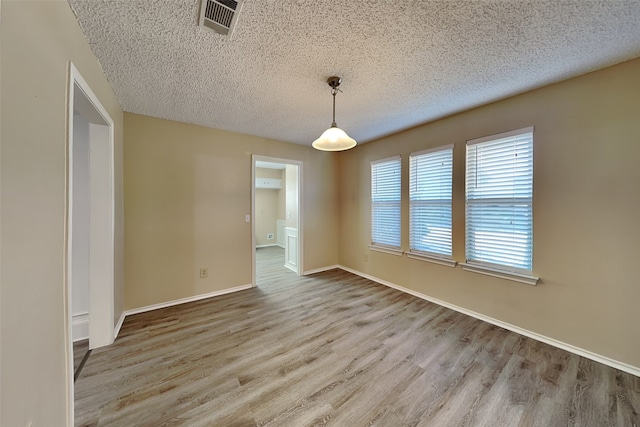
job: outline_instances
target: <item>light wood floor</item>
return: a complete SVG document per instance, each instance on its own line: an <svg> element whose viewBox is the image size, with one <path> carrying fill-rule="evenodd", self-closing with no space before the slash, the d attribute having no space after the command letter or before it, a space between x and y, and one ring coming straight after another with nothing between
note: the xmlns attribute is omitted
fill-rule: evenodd
<svg viewBox="0 0 640 427"><path fill-rule="evenodd" d="M299 278L283 266L283 251L278 248L258 249L259 288L128 317L115 344L92 352L76 384L76 426L391 426L640 426L640 378L616 370L339 270Z"/></svg>

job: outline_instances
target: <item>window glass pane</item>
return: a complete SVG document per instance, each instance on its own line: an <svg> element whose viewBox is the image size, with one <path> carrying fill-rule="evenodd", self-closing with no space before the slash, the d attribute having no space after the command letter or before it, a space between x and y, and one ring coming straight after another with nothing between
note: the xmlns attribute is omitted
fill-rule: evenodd
<svg viewBox="0 0 640 427"><path fill-rule="evenodd" d="M401 243L401 162L400 157L384 161L374 162L371 165L371 191L372 207L371 211L372 219L372 243L399 248Z"/></svg>
<svg viewBox="0 0 640 427"><path fill-rule="evenodd" d="M412 155L410 161L410 250L426 252L451 257L452 251L451 219L452 215L451 203L452 197L452 174L453 148L447 148L442 150Z"/></svg>
<svg viewBox="0 0 640 427"><path fill-rule="evenodd" d="M468 262L500 267L513 271L521 271L532 272L533 223L532 212L533 178L533 131L518 134L474 144L467 145L466 184L466 257Z"/></svg>

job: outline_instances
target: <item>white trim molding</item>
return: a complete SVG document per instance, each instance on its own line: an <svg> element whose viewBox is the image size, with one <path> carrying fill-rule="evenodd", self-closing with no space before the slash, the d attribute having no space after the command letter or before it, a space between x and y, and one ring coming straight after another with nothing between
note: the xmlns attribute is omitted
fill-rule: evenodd
<svg viewBox="0 0 640 427"><path fill-rule="evenodd" d="M367 245L369 249L374 251L393 255L398 256L402 256L404 252L400 249L399 249L388 247L377 245L371 244L373 245Z"/></svg>
<svg viewBox="0 0 640 427"><path fill-rule="evenodd" d="M461 263L463 270L491 276L522 283L533 286L537 285L539 278L537 277L525 274L507 271L476 264Z"/></svg>
<svg viewBox="0 0 640 427"><path fill-rule="evenodd" d="M640 368L575 346L522 328L482 314L441 300L395 284L390 282L344 266L340 265L341 269L364 278L422 299L450 309L511 331L527 337L547 344L611 367L631 374L640 377Z"/></svg>
<svg viewBox="0 0 640 427"><path fill-rule="evenodd" d="M299 160L271 157L254 153L251 153L251 212L250 217L252 248L252 286L256 287L256 226L255 222L256 214L256 205L255 201L256 185L255 187L257 162L264 162L295 166L297 167L297 186L298 208L297 223L295 229L299 230L297 238L297 244L296 265L295 269L290 265L286 266L300 276L304 266L304 198L304 169L303 171L304 162ZM286 244L282 241L282 245L278 238L278 245L286 249Z"/></svg>
<svg viewBox="0 0 640 427"><path fill-rule="evenodd" d="M114 329L114 341L116 340L118 335L125 320L126 316L155 310L168 307L218 296L226 294L241 291L255 287L251 284L243 285L227 289L194 296L147 306L123 311ZM338 266L334 267L338 269Z"/></svg>
<svg viewBox="0 0 640 427"><path fill-rule="evenodd" d="M337 265L326 266L306 271L304 271L302 275L304 276L311 275L331 270L341 268L341 266Z"/></svg>
<svg viewBox="0 0 640 427"><path fill-rule="evenodd" d="M408 258L437 264L442 265L453 268L457 265L457 261L450 258L439 257L435 255L431 255L426 253L410 251L405 252L405 254Z"/></svg>
<svg viewBox="0 0 640 427"><path fill-rule="evenodd" d="M89 323L88 321L90 348L112 344L114 319L115 259L115 129L114 122L95 94L72 62L68 60L67 67L68 84L65 101L66 108L65 175L65 223L64 287L65 297L64 306L66 353L66 417L69 424L73 423L75 407L74 387L73 326L72 308L73 304L73 246L74 220L73 216L74 170L73 156L74 150L74 111L87 114L86 118L93 126L95 137L90 138L89 174L90 190L90 236Z"/></svg>
<svg viewBox="0 0 640 427"><path fill-rule="evenodd" d="M529 133L534 133L534 126L530 126L522 128L508 131L500 133L486 136L465 141L467 145L472 145L494 140L502 139L522 134Z"/></svg>
<svg viewBox="0 0 640 427"><path fill-rule="evenodd" d="M251 284L247 284L231 288L198 295L165 302L127 310L123 314L123 316L127 316L151 311L159 309L187 303L201 300L249 289L255 287Z"/></svg>
<svg viewBox="0 0 640 427"><path fill-rule="evenodd" d="M79 313L72 315L72 331L73 342L84 340L89 338L89 312L85 312L83 313Z"/></svg>
<svg viewBox="0 0 640 427"><path fill-rule="evenodd" d="M449 150L453 150L454 148L454 144L447 144L449 145L440 146L422 150L415 152L410 153L408 157L413 157L417 156L434 152Z"/></svg>
<svg viewBox="0 0 640 427"><path fill-rule="evenodd" d="M126 316L126 313L123 311L120 316L118 321L114 329L114 341L117 339L118 335L123 324Z"/></svg>

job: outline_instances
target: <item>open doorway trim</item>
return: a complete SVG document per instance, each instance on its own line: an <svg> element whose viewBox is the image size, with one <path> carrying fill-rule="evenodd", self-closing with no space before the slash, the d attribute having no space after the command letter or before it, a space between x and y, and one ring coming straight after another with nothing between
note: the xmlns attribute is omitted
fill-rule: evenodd
<svg viewBox="0 0 640 427"><path fill-rule="evenodd" d="M252 154L251 181L251 223L252 245L252 286L257 287L256 276L256 227L255 218L256 214L255 197L256 167L256 162L260 161L297 166L298 194L298 213L297 228L298 236L297 259L298 268L297 275L301 276L304 271L303 265L304 261L303 252L304 244L303 221L304 215L303 190L303 161L257 155Z"/></svg>
<svg viewBox="0 0 640 427"><path fill-rule="evenodd" d="M66 127L67 142L65 159L66 173L65 191L66 195L66 206L64 278L64 302L65 332L67 367L66 383L67 401L67 421L70 426L74 424L74 391L72 303L72 277L73 193L73 148L75 97L77 91L89 102L90 106L101 118L108 128L108 136L100 141L100 151L107 154L101 157L99 166L102 173L96 178L101 186L100 203L101 216L100 227L101 231L97 238L99 258L97 263L102 277L100 283L90 280L89 291L90 295L89 332L89 340L91 348L108 345L114 342L114 311L115 251L115 179L114 146L114 122L97 97L72 62L68 62L67 116ZM99 302L100 310L94 309ZM93 236L93 228L90 235ZM105 142L108 146L104 147Z"/></svg>

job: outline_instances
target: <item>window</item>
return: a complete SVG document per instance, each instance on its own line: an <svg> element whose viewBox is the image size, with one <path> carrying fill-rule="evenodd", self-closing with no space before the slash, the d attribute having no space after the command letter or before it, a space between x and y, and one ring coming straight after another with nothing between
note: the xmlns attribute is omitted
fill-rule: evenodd
<svg viewBox="0 0 640 427"><path fill-rule="evenodd" d="M533 127L531 127L488 137L467 141L466 174L466 267L481 266L488 270L510 272L519 277L531 277L532 265L533 228L532 213L533 169Z"/></svg>
<svg viewBox="0 0 640 427"><path fill-rule="evenodd" d="M410 251L415 255L433 255L437 258L451 258L452 254L452 179L453 145L411 154L409 164L410 234ZM447 263L455 267L455 262Z"/></svg>
<svg viewBox="0 0 640 427"><path fill-rule="evenodd" d="M371 189L372 245L372 249L387 247L393 253L400 250L401 242L401 161L400 156L388 159L371 162Z"/></svg>

